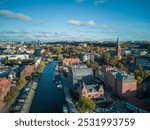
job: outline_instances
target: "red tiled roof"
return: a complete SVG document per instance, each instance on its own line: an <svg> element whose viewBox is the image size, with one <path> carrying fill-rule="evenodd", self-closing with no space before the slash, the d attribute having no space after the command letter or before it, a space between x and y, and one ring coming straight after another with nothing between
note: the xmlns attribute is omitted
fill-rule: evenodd
<svg viewBox="0 0 150 130"><path fill-rule="evenodd" d="M32 71L33 73L34 66L32 65L28 65L22 70L21 75L25 75L23 76L27 75L31 75Z"/></svg>
<svg viewBox="0 0 150 130"><path fill-rule="evenodd" d="M4 79L0 79L0 86L4 87L8 87L11 83L10 80L3 78Z"/></svg>
<svg viewBox="0 0 150 130"><path fill-rule="evenodd" d="M134 105L135 106L136 106L142 109L150 112L150 104L144 102L144 101L134 97L129 97L127 98L127 102L128 102Z"/></svg>
<svg viewBox="0 0 150 130"><path fill-rule="evenodd" d="M73 63L77 63L81 61L80 60L79 58L66 58L62 61L64 62L68 62L69 64L69 62Z"/></svg>

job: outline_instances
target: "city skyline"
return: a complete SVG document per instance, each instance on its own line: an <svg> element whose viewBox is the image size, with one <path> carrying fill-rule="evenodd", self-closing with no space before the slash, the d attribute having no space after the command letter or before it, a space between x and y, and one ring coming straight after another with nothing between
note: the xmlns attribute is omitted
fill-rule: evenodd
<svg viewBox="0 0 150 130"><path fill-rule="evenodd" d="M30 41L34 40L47 41L93 41L112 40L116 40L119 33L121 40L145 40L150 41L150 17L149 15L150 11L149 7L150 3L149 0L121 0L123 1L115 0L37 0L22 0L20 3L20 0L5 0L1 0L0 5L0 41Z"/></svg>

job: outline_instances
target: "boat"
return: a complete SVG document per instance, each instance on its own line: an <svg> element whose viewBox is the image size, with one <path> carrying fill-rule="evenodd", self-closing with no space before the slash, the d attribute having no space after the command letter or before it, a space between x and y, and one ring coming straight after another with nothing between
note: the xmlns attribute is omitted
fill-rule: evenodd
<svg viewBox="0 0 150 130"><path fill-rule="evenodd" d="M55 82L55 78L53 78L52 81Z"/></svg>
<svg viewBox="0 0 150 130"><path fill-rule="evenodd" d="M63 87L62 84L57 84L56 87L57 85L57 89L62 90Z"/></svg>
<svg viewBox="0 0 150 130"><path fill-rule="evenodd" d="M67 105L64 104L63 107L63 113L68 113L68 110Z"/></svg>

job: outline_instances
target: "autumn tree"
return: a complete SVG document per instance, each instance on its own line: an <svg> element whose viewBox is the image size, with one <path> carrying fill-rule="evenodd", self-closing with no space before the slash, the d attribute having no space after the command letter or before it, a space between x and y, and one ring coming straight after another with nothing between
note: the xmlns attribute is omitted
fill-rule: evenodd
<svg viewBox="0 0 150 130"><path fill-rule="evenodd" d="M94 108L95 110L96 105L93 101L93 100L86 98L88 97L82 96L81 96L78 101L77 104L79 111L79 112L84 113L89 112L93 112Z"/></svg>

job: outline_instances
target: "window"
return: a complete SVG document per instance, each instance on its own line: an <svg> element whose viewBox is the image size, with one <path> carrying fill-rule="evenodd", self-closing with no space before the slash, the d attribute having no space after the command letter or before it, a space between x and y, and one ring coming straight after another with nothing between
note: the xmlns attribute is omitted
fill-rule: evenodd
<svg viewBox="0 0 150 130"><path fill-rule="evenodd" d="M100 90L101 94L103 91L104 90Z"/></svg>
<svg viewBox="0 0 150 130"><path fill-rule="evenodd" d="M81 93L84 95L86 95L86 92Z"/></svg>

